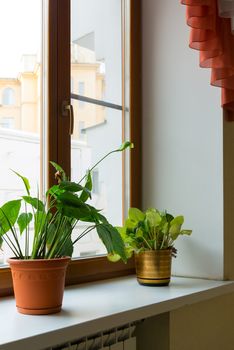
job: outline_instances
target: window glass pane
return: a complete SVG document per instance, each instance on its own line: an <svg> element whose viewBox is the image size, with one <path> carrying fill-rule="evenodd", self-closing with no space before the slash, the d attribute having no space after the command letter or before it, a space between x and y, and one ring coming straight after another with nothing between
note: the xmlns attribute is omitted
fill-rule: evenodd
<svg viewBox="0 0 234 350"><path fill-rule="evenodd" d="M121 76L122 72L121 33L121 0L72 0L72 8L71 17L72 21L71 32L72 37L71 40L71 69L74 82L72 93L84 95L95 99L99 99L121 105L122 103L122 85ZM79 82L83 82L85 89L79 92Z"/></svg>
<svg viewBox="0 0 234 350"><path fill-rule="evenodd" d="M92 167L103 156L111 150L118 148L122 141L122 112L120 111L101 107L103 114L103 121L99 123L88 124L87 128L84 123L82 129L79 128L77 113L74 116L75 121L74 126L74 136L71 145L71 161L72 165L71 172L71 180L78 182L86 172L87 169ZM122 172L122 157L121 153L115 153L98 165L92 175L93 185L92 198L89 203L99 209L103 210L102 212L112 224L118 226L122 224L122 212L123 208L122 201L122 187L123 183ZM82 238L75 246L73 257L96 255L107 253L105 249L99 240L96 233L94 231ZM85 229L89 225L83 223L82 225L78 224L76 231L74 233L74 238ZM84 110L88 111L92 108L96 113L100 106L84 103ZM78 131L81 129L82 139L79 138ZM72 101L75 104L79 101Z"/></svg>
<svg viewBox="0 0 234 350"><path fill-rule="evenodd" d="M2 105L14 105L15 103L15 92L13 88L7 87L5 88L3 88L2 95Z"/></svg>
<svg viewBox="0 0 234 350"><path fill-rule="evenodd" d="M88 101L80 101L73 95L72 103L74 110L74 133L72 137L72 163L71 176L74 181L78 180L85 174L86 170L90 168L108 152L119 147L122 142L124 122L122 111L122 17L121 0L72 0L71 16L72 20L71 27L71 85L72 93L94 99L93 104ZM123 187L124 183L122 161L122 154L118 153L111 156L96 168L92 175L93 185L92 199L89 203L102 211L102 212L113 225L121 225L123 210ZM73 256L92 256L107 253L95 231L83 237L75 247ZM98 102L107 102L117 105L119 109L111 108L98 104ZM87 225L78 225L74 234L83 230Z"/></svg>
<svg viewBox="0 0 234 350"><path fill-rule="evenodd" d="M1 44L0 67L0 162L1 166L0 177L0 205L11 199L15 199L25 193L21 180L9 169L13 169L23 175L30 179L32 194L36 195L40 185L41 144L40 140L41 128L41 84L42 66L41 62L42 5L42 0L9 0L0 2L0 40ZM8 256L12 254L4 244L3 251L0 251L0 262L5 261Z"/></svg>

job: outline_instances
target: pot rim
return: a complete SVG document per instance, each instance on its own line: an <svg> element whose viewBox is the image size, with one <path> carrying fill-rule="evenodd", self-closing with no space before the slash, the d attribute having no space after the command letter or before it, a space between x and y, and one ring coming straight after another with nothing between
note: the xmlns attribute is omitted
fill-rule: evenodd
<svg viewBox="0 0 234 350"><path fill-rule="evenodd" d="M163 252L164 252L168 251L166 252L172 251L172 248L167 248L163 249L148 249L143 251L137 252L139 253L135 252L133 252L137 255L144 253Z"/></svg>
<svg viewBox="0 0 234 350"><path fill-rule="evenodd" d="M71 259L71 257L69 256L61 256L60 258L44 259L45 258L41 259L22 259L14 257L11 257L6 260L10 260L25 261L40 261L47 260L45 261L52 260L50 261L54 260L67 259Z"/></svg>
<svg viewBox="0 0 234 350"><path fill-rule="evenodd" d="M71 257L67 256L63 256L63 257L48 259L42 258L44 259L22 259L15 257L11 257L7 259L7 262L10 263L10 262L15 263L20 263L33 262L37 263L36 262L44 263L49 261L53 262L58 261L70 261L71 259Z"/></svg>

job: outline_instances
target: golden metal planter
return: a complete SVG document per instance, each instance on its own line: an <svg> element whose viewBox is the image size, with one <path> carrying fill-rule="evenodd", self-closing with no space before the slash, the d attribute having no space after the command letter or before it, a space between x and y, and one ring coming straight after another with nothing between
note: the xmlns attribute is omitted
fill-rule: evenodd
<svg viewBox="0 0 234 350"><path fill-rule="evenodd" d="M163 250L151 250L139 253L140 254L135 254L135 260L137 279L139 283L143 285L162 286L168 285L170 281L171 274L171 270L172 250L170 249Z"/></svg>

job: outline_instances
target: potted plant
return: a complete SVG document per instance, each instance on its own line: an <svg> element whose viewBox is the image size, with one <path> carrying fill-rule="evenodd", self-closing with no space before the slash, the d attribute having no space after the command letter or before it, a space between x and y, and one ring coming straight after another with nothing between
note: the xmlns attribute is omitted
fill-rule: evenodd
<svg viewBox="0 0 234 350"><path fill-rule="evenodd" d="M135 260L137 279L140 284L147 285L153 285L157 286L168 285L170 281L171 271L171 264L172 256L175 257L177 252L174 246L175 240L181 235L190 235L193 231L181 229L184 222L184 216L178 216L175 217L165 211L161 212L154 208L148 209L144 212L136 208L129 208L128 217L125 222L123 227L117 227L118 230L125 243L125 247L126 255L128 258L132 256L133 252L135 253ZM117 260L118 256L110 254L109 259L112 260Z"/></svg>
<svg viewBox="0 0 234 350"><path fill-rule="evenodd" d="M12 252L14 257L8 260L11 269L17 308L19 312L27 314L47 314L61 311L66 269L73 252L73 246L85 235L95 228L109 254L117 253L126 263L124 244L118 230L109 223L99 210L87 203L92 191L92 170L110 154L123 151L134 146L129 142L124 142L119 149L110 152L94 165L78 183L73 182L68 179L64 171L58 164L51 162L56 171L55 176L57 180L57 184L53 186L46 192L44 201L31 195L29 182L27 178L15 172L22 180L27 194L15 200L9 201L0 207L0 247L4 240ZM73 239L72 232L79 221L86 222L90 225Z"/></svg>

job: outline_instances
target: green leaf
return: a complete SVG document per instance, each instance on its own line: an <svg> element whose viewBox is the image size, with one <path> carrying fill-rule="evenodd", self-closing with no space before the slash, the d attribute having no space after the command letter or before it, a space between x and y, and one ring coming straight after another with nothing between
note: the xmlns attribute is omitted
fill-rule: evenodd
<svg viewBox="0 0 234 350"><path fill-rule="evenodd" d="M123 151L128 148L131 147L129 148L134 148L134 144L129 141L126 141L123 143L122 144L118 149L117 151Z"/></svg>
<svg viewBox="0 0 234 350"><path fill-rule="evenodd" d="M71 257L73 253L73 246L71 238L72 237L68 237L65 241L59 253L59 256L69 256Z"/></svg>
<svg viewBox="0 0 234 350"><path fill-rule="evenodd" d="M46 193L46 196L50 195L49 194L55 197L57 195L63 192L59 187L59 185L54 185L48 189Z"/></svg>
<svg viewBox="0 0 234 350"><path fill-rule="evenodd" d="M127 258L125 253L124 244L122 239L117 229L112 226L113 225L107 224L102 224L97 226L97 232L99 236L106 248L108 253L114 254L118 254L122 259L125 263L127 260Z"/></svg>
<svg viewBox="0 0 234 350"><path fill-rule="evenodd" d="M21 213L18 218L17 223L19 227L20 233L21 235L23 232L29 224L31 222L33 215L30 213Z"/></svg>
<svg viewBox="0 0 234 350"><path fill-rule="evenodd" d="M184 222L184 217L182 216L178 216L176 217L172 220L171 220L170 224L171 226L174 225L178 225L182 226Z"/></svg>
<svg viewBox="0 0 234 350"><path fill-rule="evenodd" d="M176 240L180 233L181 225L174 225L170 227L169 231L170 237L171 235L172 240Z"/></svg>
<svg viewBox="0 0 234 350"><path fill-rule="evenodd" d="M181 230L180 234L183 235L191 235L192 234L192 230Z"/></svg>
<svg viewBox="0 0 234 350"><path fill-rule="evenodd" d="M101 215L97 209L85 203L76 195L70 192L64 192L57 197L58 202L57 207L60 212L64 215L66 216L75 218L79 220L90 222L105 222L107 221L104 216Z"/></svg>
<svg viewBox="0 0 234 350"><path fill-rule="evenodd" d="M174 218L174 216L168 213L166 213L166 219L169 224Z"/></svg>
<svg viewBox="0 0 234 350"><path fill-rule="evenodd" d="M140 222L138 221L143 221L145 219L145 215L142 211L137 208L129 208L128 214L128 218L132 221L136 223Z"/></svg>
<svg viewBox="0 0 234 350"><path fill-rule="evenodd" d="M107 219L101 213L100 215L100 210L99 210L92 206L88 204L86 204L86 206L89 210L89 212L88 216L84 217L83 216L80 220L85 222L100 223L109 223Z"/></svg>
<svg viewBox="0 0 234 350"><path fill-rule="evenodd" d="M172 239L175 240L176 240L180 233L181 227L184 221L184 217L182 216L178 216L176 217L170 222L169 233Z"/></svg>
<svg viewBox="0 0 234 350"><path fill-rule="evenodd" d="M68 181L62 181L61 183L60 181L59 187L60 189L72 192L78 192L84 190L88 190L84 188L84 187L77 183Z"/></svg>
<svg viewBox="0 0 234 350"><path fill-rule="evenodd" d="M37 210L40 211L45 211L45 206L42 201L35 197L28 196L24 196L21 198L23 198L25 202L29 204Z"/></svg>
<svg viewBox="0 0 234 350"><path fill-rule="evenodd" d="M115 227L120 234L123 240L126 236L126 227L124 227L126 226L122 227L116 226L118 227Z"/></svg>
<svg viewBox="0 0 234 350"><path fill-rule="evenodd" d="M142 229L140 228L139 227L136 231L136 232L135 236L138 237L143 237L144 235L144 233Z"/></svg>
<svg viewBox="0 0 234 350"><path fill-rule="evenodd" d="M59 209L62 213L65 216L79 220L85 221L88 222L96 222L90 214L90 212L89 208L85 207L76 207L68 205L61 207L58 207Z"/></svg>
<svg viewBox="0 0 234 350"><path fill-rule="evenodd" d="M122 258L117 254L113 254L111 253L107 255L107 259L111 262L117 262ZM133 249L128 247L125 247L125 252L127 259L130 259L132 257L133 253Z"/></svg>
<svg viewBox="0 0 234 350"><path fill-rule="evenodd" d="M0 208L0 236L4 234L10 230L14 225L18 217L21 205L21 201L20 199L18 200L13 200L6 203Z"/></svg>
<svg viewBox="0 0 234 350"><path fill-rule="evenodd" d="M55 223L51 222L50 224L49 222L49 226L48 224L46 235L47 233L46 240L46 244L48 249L49 249L52 243L56 230L57 225Z"/></svg>
<svg viewBox="0 0 234 350"><path fill-rule="evenodd" d="M132 221L132 220L128 218L127 220L126 218L125 224L126 225L124 225L126 229L131 230L131 231L135 229L137 225L137 223Z"/></svg>
<svg viewBox="0 0 234 350"><path fill-rule="evenodd" d="M110 253L108 254L107 255L107 259L112 262L118 262L121 258L118 254Z"/></svg>
<svg viewBox="0 0 234 350"><path fill-rule="evenodd" d="M97 212L95 215L98 221L99 222L104 223L108 223L108 221L105 216L99 213L98 210L97 210L94 208Z"/></svg>
<svg viewBox="0 0 234 350"><path fill-rule="evenodd" d="M49 224L47 232L47 245L48 251L51 247L53 251L52 256L51 254L50 258L58 256L72 256L73 250L73 246L71 238L72 228L72 227L71 223L67 220L65 224L61 225L60 224L61 216L57 216L57 220L56 220L50 224ZM52 247L51 246L53 243L53 247ZM53 248L54 246L55 248L54 250Z"/></svg>
<svg viewBox="0 0 234 350"><path fill-rule="evenodd" d="M166 235L167 234L168 234L169 223L168 222L164 223L164 224L162 228L162 233Z"/></svg>
<svg viewBox="0 0 234 350"><path fill-rule="evenodd" d="M66 181L67 180L67 176L66 176L65 172L61 166L56 163L52 161L50 161L50 163L55 169L55 170L61 174L61 179L62 181Z"/></svg>
<svg viewBox="0 0 234 350"><path fill-rule="evenodd" d="M148 209L146 212L146 218L148 223L151 229L152 228L159 226L162 220L162 217L158 211L154 209Z"/></svg>
<svg viewBox="0 0 234 350"><path fill-rule="evenodd" d="M86 202L88 198L91 198L92 184L92 178L91 173L89 170L86 175L86 180L85 184L84 189L81 194L79 198L80 198L81 201Z"/></svg>
<svg viewBox="0 0 234 350"><path fill-rule="evenodd" d="M46 223L46 220L50 218L53 215L51 214L46 214L46 212L44 211L39 211L39 210L35 213L34 218L34 232L35 236L39 234L39 232L42 232Z"/></svg>
<svg viewBox="0 0 234 350"><path fill-rule="evenodd" d="M0 249L1 249L3 242L3 240L0 232Z"/></svg>
<svg viewBox="0 0 234 350"><path fill-rule="evenodd" d="M21 178L23 182L26 189L28 195L30 195L30 185L29 180L25 177L16 172L17 171L12 170L17 176Z"/></svg>
<svg viewBox="0 0 234 350"><path fill-rule="evenodd" d="M62 193L57 196L57 200L64 204L65 205L73 206L74 207L86 207L86 204L75 194L66 191Z"/></svg>
<svg viewBox="0 0 234 350"><path fill-rule="evenodd" d="M65 173L62 167L56 163L52 161L50 161L50 164L54 167L56 171L58 171L62 173Z"/></svg>

